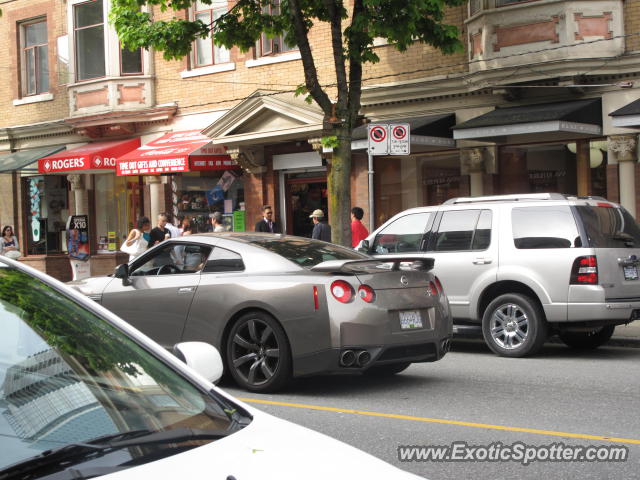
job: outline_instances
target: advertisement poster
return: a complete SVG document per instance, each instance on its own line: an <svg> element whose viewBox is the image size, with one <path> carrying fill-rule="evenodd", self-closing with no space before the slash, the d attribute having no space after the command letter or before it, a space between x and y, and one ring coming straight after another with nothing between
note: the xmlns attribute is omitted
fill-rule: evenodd
<svg viewBox="0 0 640 480"><path fill-rule="evenodd" d="M67 243L67 247L70 260L78 260L85 261L89 259L90 251L88 228L88 215L74 215L69 217L68 218L66 227Z"/></svg>

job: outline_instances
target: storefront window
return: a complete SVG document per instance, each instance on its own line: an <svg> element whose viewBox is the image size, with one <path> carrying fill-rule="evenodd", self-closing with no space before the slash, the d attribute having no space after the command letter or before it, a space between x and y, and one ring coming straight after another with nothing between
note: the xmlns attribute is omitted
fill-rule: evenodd
<svg viewBox="0 0 640 480"><path fill-rule="evenodd" d="M240 171L223 170L214 172L190 172L173 176L171 182L174 209L174 213L179 219L186 217L192 222L194 233L210 231L210 214L221 211L226 229L230 231L245 231L244 210L244 183Z"/></svg>
<svg viewBox="0 0 640 480"><path fill-rule="evenodd" d="M577 175L576 142L567 142L566 143L510 146L500 148L499 176L500 192L504 194L521 193L543 193L547 192L571 194L577 194ZM590 195L606 197L607 193L606 181L607 148L606 141L594 140L589 142L590 184Z"/></svg>
<svg viewBox="0 0 640 480"><path fill-rule="evenodd" d="M68 198L68 189L66 177L61 175L48 175L46 176L34 176L23 179L23 185L27 198L25 203L27 212L27 221L25 226L27 249L27 254L34 255L42 255L54 253L63 253L66 220L69 215Z"/></svg>
<svg viewBox="0 0 640 480"><path fill-rule="evenodd" d="M406 209L420 206L441 204L447 199L463 195L468 191L468 177L460 175L460 161L458 152L435 152L437 153L408 157L376 157L374 166L376 183L375 187L376 197L376 224L380 225L397 213Z"/></svg>
<svg viewBox="0 0 640 480"><path fill-rule="evenodd" d="M140 201L141 191L138 187L138 177L118 177L111 173L106 174L96 174L94 177L96 229L97 253L114 253L118 250L122 242L141 214Z"/></svg>

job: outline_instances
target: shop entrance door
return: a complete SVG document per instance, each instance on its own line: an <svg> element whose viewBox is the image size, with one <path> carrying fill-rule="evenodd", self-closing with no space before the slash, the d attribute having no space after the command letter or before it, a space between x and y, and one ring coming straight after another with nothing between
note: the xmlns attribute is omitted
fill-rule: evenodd
<svg viewBox="0 0 640 480"><path fill-rule="evenodd" d="M327 185L326 176L321 172L306 172L304 173L295 173L287 174L285 179L286 211L287 224L286 233L292 235L306 237L310 238L314 225L312 221L309 217L315 209L322 209L328 218L328 206Z"/></svg>

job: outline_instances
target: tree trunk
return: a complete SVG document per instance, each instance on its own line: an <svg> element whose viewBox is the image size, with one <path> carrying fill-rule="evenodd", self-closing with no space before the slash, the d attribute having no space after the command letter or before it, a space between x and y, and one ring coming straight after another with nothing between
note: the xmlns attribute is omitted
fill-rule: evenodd
<svg viewBox="0 0 640 480"><path fill-rule="evenodd" d="M342 125L336 129L339 145L334 149L328 174L328 195L329 209L328 216L330 221L332 236L332 242L344 246L351 247L351 234L350 221L351 199L351 129L347 126Z"/></svg>

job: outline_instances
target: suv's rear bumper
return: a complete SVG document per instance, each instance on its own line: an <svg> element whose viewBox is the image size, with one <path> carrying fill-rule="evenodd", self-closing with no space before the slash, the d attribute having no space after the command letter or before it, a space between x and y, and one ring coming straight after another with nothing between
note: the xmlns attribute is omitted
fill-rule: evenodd
<svg viewBox="0 0 640 480"><path fill-rule="evenodd" d="M567 320L568 322L610 320L612 324L621 324L640 319L640 301L624 302L626 301L615 301L617 302L591 303L572 303L568 304L568 315Z"/></svg>

